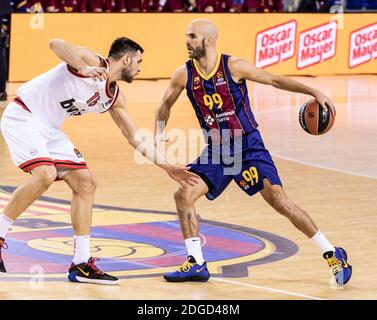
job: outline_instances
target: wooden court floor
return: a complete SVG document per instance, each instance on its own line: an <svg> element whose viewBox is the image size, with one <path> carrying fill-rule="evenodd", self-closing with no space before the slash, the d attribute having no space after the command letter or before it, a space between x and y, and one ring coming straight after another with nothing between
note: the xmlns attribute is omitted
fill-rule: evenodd
<svg viewBox="0 0 377 320"><path fill-rule="evenodd" d="M259 194L249 199L235 184L231 184L219 198L212 202L205 199L198 201L196 208L204 222L201 231L204 252L209 258L209 268L213 276L208 283L190 283L174 284L164 282L160 274L167 270L172 271L184 260L184 248L177 224L173 194L178 185L157 167L150 164L136 165L133 151L107 114L68 119L62 128L80 150L98 181L93 218L92 248L95 255L103 259L103 267L107 272L111 266L122 279L119 286L105 286L69 283L63 277L72 253L69 208L70 191L63 182L55 183L38 202L23 215L8 235L9 248L2 253L10 273L1 277L0 299L221 299L377 299L377 76L363 76L301 77L296 79L321 90L332 98L337 108L337 116L333 129L324 136L310 136L298 126L298 109L309 97L255 84L249 84L249 93L265 144L272 154L287 193L298 205L304 207L331 242L346 249L353 268L353 277L345 289L336 289L329 284L330 274L318 248L264 202ZM167 85L167 80L154 81L138 81L121 87L128 100L129 112L139 128L153 130L154 111ZM182 94L172 111L168 129L173 139L169 146L180 145L187 153L182 155L170 154L171 158L187 162L192 160L200 153L187 141L177 138L199 127L186 97ZM13 165L2 136L0 142L0 208L5 206L11 188L18 185L29 177ZM166 251L165 245L174 247L176 256L158 260ZM10 84L11 99L20 84ZM6 104L0 104L1 115Z"/></svg>

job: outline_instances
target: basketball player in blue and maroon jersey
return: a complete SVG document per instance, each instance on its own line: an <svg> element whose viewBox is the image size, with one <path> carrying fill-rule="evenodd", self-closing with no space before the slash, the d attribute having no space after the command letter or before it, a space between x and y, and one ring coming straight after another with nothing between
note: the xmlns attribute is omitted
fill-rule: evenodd
<svg viewBox="0 0 377 320"><path fill-rule="evenodd" d="M352 269L347 262L347 254L342 248L334 247L321 232L306 212L289 199L284 190L276 168L272 159L265 147L258 129L258 125L251 110L247 91L246 80L254 81L281 89L313 96L325 110L329 109L335 116L335 109L330 99L317 90L304 85L287 77L271 74L255 67L245 60L216 53L216 42L218 35L216 27L209 20L195 20L189 25L186 37L186 44L190 60L176 70L172 77L170 84L156 112L156 123L155 142L158 147L165 139L163 131L170 114L170 109L185 88L203 131L209 136L207 146L198 160L189 165L191 171L200 176L181 185L174 195L179 219L187 250L187 261L175 272L165 274L164 278L171 282L194 281L207 281L210 276L202 253L199 235L199 224L194 207L196 200L204 195L210 200L217 198L233 179L250 197L259 191L265 201L281 214L289 219L293 225L319 246L333 273L338 286L346 284L351 277ZM227 156L237 158L233 166L236 170L231 170L229 162L224 161Z"/></svg>

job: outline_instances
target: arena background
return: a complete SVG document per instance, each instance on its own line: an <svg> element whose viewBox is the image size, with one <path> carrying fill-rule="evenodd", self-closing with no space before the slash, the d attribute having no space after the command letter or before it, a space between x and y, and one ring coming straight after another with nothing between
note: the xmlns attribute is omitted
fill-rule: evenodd
<svg viewBox="0 0 377 320"><path fill-rule="evenodd" d="M266 145L272 155L288 195L299 205L305 208L332 242L347 249L354 272L351 282L342 290L330 286L328 268L317 247L293 227L291 223L267 205L260 195L250 198L243 194L234 183L215 201L199 200L196 208L202 220L201 239L212 277L206 284L189 283L182 286L166 283L161 276L167 270L172 271L185 260L185 247L179 228L173 196L178 186L154 165L136 165L133 149L114 125L109 114L70 118L64 123L63 130L84 154L90 168L98 181L93 217L92 253L101 257L100 267L121 277L121 286L109 287L70 283L65 280L65 272L70 263L73 251L69 209L71 190L62 182L55 184L17 220L7 239L10 247L2 252L10 273L1 277L0 298L5 299L188 299L192 300L209 299L231 300L236 299L311 299L376 299L377 275L376 253L377 129L377 17L374 13L322 14L171 14L167 13L87 14L37 14L12 14L10 70L8 89L8 102L14 99L19 85L59 63L47 44L53 38L62 38L77 45L90 47L106 57L108 47L114 38L125 35L138 41L145 48L140 79L131 84L119 83L127 99L129 113L138 127L153 131L155 110L175 69L186 61L185 34L189 21L198 18L208 18L218 26L220 33L218 51L245 58L271 72L293 76L297 80L320 90L332 99L337 109L337 116L333 129L323 136L312 136L303 131L298 122L298 110L310 97L250 82L248 87L253 109ZM0 137L1 160L0 209L9 201L10 193L28 177L12 163L5 141ZM194 112L186 96L182 94L173 109L167 130L183 130L186 135L189 130L199 128ZM187 154L187 163L195 158L200 150ZM0 104L2 113L7 102Z"/></svg>
<svg viewBox="0 0 377 320"><path fill-rule="evenodd" d="M263 14L176 14L163 13L155 14L150 13L124 14L50 14L19 15L13 15L11 40L10 81L26 81L57 64L58 59L47 46L51 38L61 38L76 44L92 48L102 55L107 55L107 49L115 37L125 35L136 40L144 47L145 51L141 78L169 78L176 68L188 58L185 49L185 34L188 23L198 17L211 19L219 28L220 34L218 47L219 51L242 57L274 73L296 75L364 74L377 72L377 28L376 13L334 14L292 14L286 13L269 15Z"/></svg>

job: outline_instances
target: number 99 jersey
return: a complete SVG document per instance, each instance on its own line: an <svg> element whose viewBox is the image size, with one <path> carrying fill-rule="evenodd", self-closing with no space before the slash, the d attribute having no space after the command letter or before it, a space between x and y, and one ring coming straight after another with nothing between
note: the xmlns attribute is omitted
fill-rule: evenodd
<svg viewBox="0 0 377 320"><path fill-rule="evenodd" d="M228 65L229 56L219 53L215 69L206 77L202 74L195 59L186 62L188 77L186 88L188 96L194 108L196 115L203 130L209 134L208 144L198 159L189 165L191 171L199 175L207 185L209 190L206 196L209 200L214 200L224 191L232 180L250 197L264 188L264 179L268 179L272 185L282 185L275 165L268 151L265 147L261 135L257 129L258 125L251 110L245 79L237 83L233 80Z"/></svg>
<svg viewBox="0 0 377 320"><path fill-rule="evenodd" d="M245 135L251 132L258 127L258 125L251 110L246 83L243 78L238 84L232 78L228 65L229 56L224 54L218 54L216 65L214 69L208 76L204 76L197 65L197 61L193 59L186 62L188 76L188 80L186 86L187 94L195 111L197 117L202 128L207 131L214 130L218 130L221 136L226 129L233 138L239 133Z"/></svg>

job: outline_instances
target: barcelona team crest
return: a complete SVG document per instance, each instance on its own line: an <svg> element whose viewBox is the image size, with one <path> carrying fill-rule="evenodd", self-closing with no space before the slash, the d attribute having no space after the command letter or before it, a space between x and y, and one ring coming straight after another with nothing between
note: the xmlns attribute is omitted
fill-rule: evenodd
<svg viewBox="0 0 377 320"><path fill-rule="evenodd" d="M98 265L103 270L121 278L156 276L173 270L185 260L186 250L176 213L154 210L95 205L93 211L93 224L91 236L91 255L100 258ZM7 236L8 250L2 251L8 272L7 276L1 276L1 280L14 281L30 279L38 269L42 273L45 280L65 280L65 274L71 263L73 252L73 244L69 201L43 197L31 206L13 225ZM298 251L297 245L289 240L270 233L241 226L206 220L201 220L201 235L203 250L211 273L229 277L240 277L248 275L248 266L264 264L287 258ZM0 187L0 205L3 207L9 199L14 187Z"/></svg>
<svg viewBox="0 0 377 320"><path fill-rule="evenodd" d="M246 181L245 180L241 180L240 182L240 186L246 190L248 190L250 187Z"/></svg>

